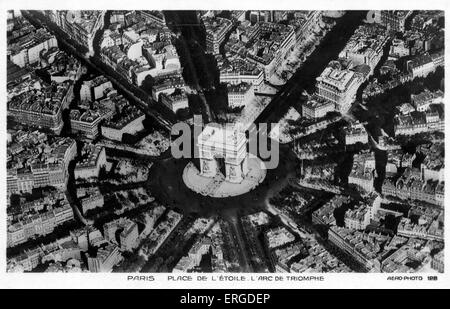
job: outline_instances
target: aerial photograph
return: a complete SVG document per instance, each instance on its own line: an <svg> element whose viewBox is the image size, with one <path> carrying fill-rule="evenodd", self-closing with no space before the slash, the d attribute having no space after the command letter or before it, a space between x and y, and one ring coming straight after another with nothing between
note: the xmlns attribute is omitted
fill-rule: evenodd
<svg viewBox="0 0 450 309"><path fill-rule="evenodd" d="M444 127L444 10L321 11L232 10L9 10L6 15L6 146L6 253L6 272L45 273L433 273L444 273Z"/></svg>

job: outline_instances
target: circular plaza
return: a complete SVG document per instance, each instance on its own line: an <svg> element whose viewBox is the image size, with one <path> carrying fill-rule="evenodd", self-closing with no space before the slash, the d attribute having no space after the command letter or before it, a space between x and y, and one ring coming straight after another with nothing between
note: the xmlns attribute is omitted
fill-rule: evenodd
<svg viewBox="0 0 450 309"><path fill-rule="evenodd" d="M189 189L202 195L217 198L222 198L236 196L244 194L252 190L264 181L267 172L263 161L257 157L249 154L248 161L248 172L239 183L227 181L224 175L219 172L212 177L207 177L202 174L192 162L189 162L184 169L182 177L185 184Z"/></svg>

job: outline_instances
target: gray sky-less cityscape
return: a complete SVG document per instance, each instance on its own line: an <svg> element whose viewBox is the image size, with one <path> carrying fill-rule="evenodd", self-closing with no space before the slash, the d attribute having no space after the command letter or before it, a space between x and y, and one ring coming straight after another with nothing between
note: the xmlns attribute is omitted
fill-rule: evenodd
<svg viewBox="0 0 450 309"><path fill-rule="evenodd" d="M444 271L444 11L436 11L152 11L86 11L13 10L7 16L7 272L220 272L323 273L340 272L411 273ZM171 128L178 123L201 134L182 145L200 153L196 158L173 158L171 149L178 137ZM248 135L256 132L260 142L279 146L279 164L272 167L261 153L248 153ZM202 118L203 127L195 129L194 116ZM267 132L261 124L275 123Z"/></svg>

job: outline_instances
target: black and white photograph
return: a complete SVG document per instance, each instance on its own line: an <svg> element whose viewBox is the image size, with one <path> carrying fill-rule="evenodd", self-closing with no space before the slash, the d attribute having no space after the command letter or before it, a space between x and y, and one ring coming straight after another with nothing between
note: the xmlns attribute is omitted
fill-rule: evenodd
<svg viewBox="0 0 450 309"><path fill-rule="evenodd" d="M290 3L289 10L272 3L270 9L245 7L234 1L224 9L196 1L194 7L185 2L180 10L168 3L136 2L130 5L104 2L93 10L87 0L71 6L51 1L41 5L2 4L5 61L2 65L3 90L2 186L2 247L6 282L31 278L51 281L50 273L58 273L58 278L102 278L102 284L113 285L116 277L121 285L195 285L224 287L281 284L292 287L312 281L324 287L348 280L356 287L375 277L377 284L447 285L445 254L445 102L445 45L446 5L431 0L429 9L406 8L394 9L385 0L375 9L321 1L321 5ZM83 285L79 280L64 284Z"/></svg>

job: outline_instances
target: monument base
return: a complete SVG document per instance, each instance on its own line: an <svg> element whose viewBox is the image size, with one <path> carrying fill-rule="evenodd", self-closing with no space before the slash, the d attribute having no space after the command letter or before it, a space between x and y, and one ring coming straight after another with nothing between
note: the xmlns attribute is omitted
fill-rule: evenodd
<svg viewBox="0 0 450 309"><path fill-rule="evenodd" d="M199 171L192 162L187 164L183 171L183 180L187 187L196 192L203 195L217 198L221 198L241 195L250 191L260 184L265 178L266 174L266 170L264 167L264 163L258 158L251 155L248 159L248 172L244 179L239 183L232 183L225 180L225 176L223 174L219 173L212 177L206 177L201 175Z"/></svg>

